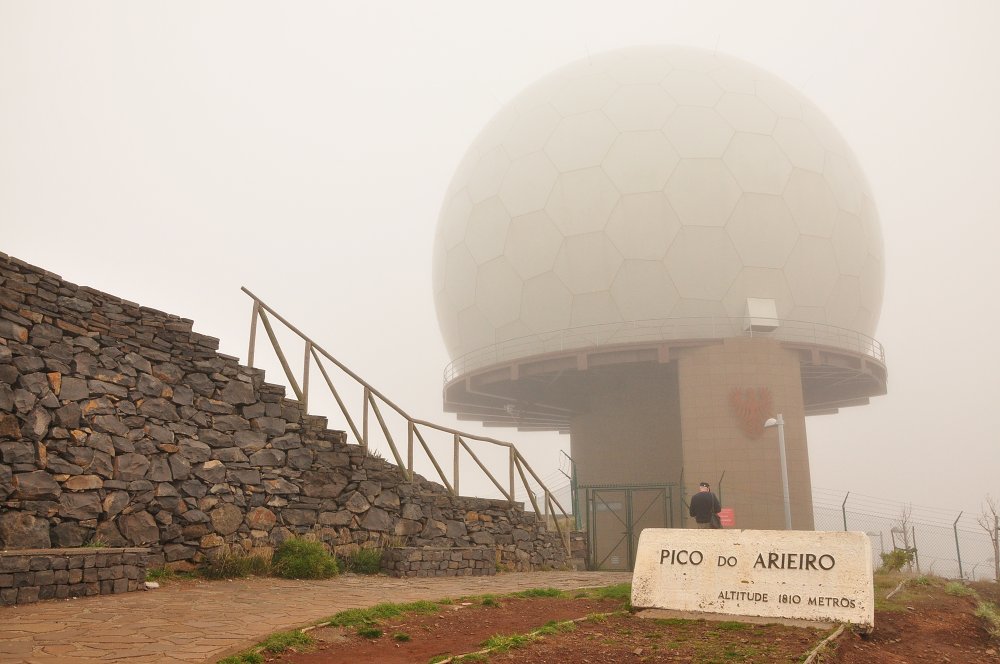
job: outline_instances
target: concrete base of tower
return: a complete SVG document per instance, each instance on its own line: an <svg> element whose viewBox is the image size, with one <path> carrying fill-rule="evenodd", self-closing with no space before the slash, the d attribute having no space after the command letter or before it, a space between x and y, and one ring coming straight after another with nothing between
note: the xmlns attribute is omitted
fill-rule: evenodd
<svg viewBox="0 0 1000 664"><path fill-rule="evenodd" d="M733 508L737 528L784 529L784 505L776 430L763 428L764 420L780 412L784 418L792 528L812 530L813 518L799 352L766 338L732 338L709 344L673 349L669 363L655 372L613 371L589 381L586 403L580 405L570 423L571 447L579 487L598 487L604 494L580 491L580 513L614 510L627 493L612 494L613 487L669 487L669 508L654 510L666 524L640 523L639 515L648 505L621 505L626 529L657 526L694 527L685 505L702 481L710 483L725 507ZM618 497L602 507L601 495ZM641 500L646 501L652 495L647 488Z"/></svg>

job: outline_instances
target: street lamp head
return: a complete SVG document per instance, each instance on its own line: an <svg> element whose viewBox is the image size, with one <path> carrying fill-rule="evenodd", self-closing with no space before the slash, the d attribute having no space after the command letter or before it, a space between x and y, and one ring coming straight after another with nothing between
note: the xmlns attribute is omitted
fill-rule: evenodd
<svg viewBox="0 0 1000 664"><path fill-rule="evenodd" d="M771 428L777 426L778 422L776 418L770 418L766 420L764 424L764 428Z"/></svg>

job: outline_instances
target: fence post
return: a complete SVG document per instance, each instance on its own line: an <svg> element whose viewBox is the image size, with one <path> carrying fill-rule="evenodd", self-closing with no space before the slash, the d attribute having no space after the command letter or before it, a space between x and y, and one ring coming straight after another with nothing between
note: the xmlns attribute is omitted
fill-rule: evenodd
<svg viewBox="0 0 1000 664"><path fill-rule="evenodd" d="M963 512L961 510L953 525L954 533L959 572L959 578L964 579L962 564L957 526Z"/></svg>
<svg viewBox="0 0 1000 664"><path fill-rule="evenodd" d="M995 581L1000 584L1000 556L998 550L997 543L1000 542L1000 516L995 514L994 525L994 532L993 537L994 551Z"/></svg>
<svg viewBox="0 0 1000 664"><path fill-rule="evenodd" d="M414 430L415 426L412 420L408 420L408 436L407 459L407 467L410 483L414 481L413 459L414 449Z"/></svg>
<svg viewBox="0 0 1000 664"><path fill-rule="evenodd" d="M851 492L848 491L842 503L842 512L844 529L845 533L848 529L847 525L846 508L846 503Z"/></svg>
<svg viewBox="0 0 1000 664"><path fill-rule="evenodd" d="M515 451L512 445L509 449L509 472L510 502L512 506L515 501ZM530 491L530 488L526 487L526 491Z"/></svg>

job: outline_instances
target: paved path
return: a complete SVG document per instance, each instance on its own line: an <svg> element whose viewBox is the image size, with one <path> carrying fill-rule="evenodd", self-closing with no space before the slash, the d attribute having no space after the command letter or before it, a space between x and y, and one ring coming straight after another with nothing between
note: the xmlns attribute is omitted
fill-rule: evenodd
<svg viewBox="0 0 1000 664"><path fill-rule="evenodd" d="M177 581L153 591L64 600L51 600L23 606L0 607L0 661L4 664L28 663L165 662L211 662L256 643L270 633L302 626L349 608L363 608L382 602L404 602L489 593L504 593L536 587L576 588L630 582L630 573L591 572L536 572L503 574L491 577L404 579L345 575L328 581L293 581L267 578L233 581Z"/></svg>

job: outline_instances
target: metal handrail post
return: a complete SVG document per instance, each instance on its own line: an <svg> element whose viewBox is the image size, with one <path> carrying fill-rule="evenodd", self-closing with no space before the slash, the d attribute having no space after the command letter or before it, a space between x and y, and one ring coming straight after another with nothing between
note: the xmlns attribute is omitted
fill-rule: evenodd
<svg viewBox="0 0 1000 664"><path fill-rule="evenodd" d="M259 303L255 299L252 310L251 327L249 340L248 359L248 366L252 369L254 364L255 344L256 339L257 323L259 315Z"/></svg>
<svg viewBox="0 0 1000 664"><path fill-rule="evenodd" d="M460 467L459 460L460 436L456 432L454 435L453 468L453 480L454 492L457 497L459 494L459 475Z"/></svg>
<svg viewBox="0 0 1000 664"><path fill-rule="evenodd" d="M308 412L309 373L310 367L312 344L310 341L305 341L305 348L303 366L302 391L302 408L304 413Z"/></svg>
<svg viewBox="0 0 1000 664"><path fill-rule="evenodd" d="M846 503L850 494L850 491L848 491L842 503L842 512L844 529L845 533L848 529L847 525L846 508Z"/></svg>
<svg viewBox="0 0 1000 664"><path fill-rule="evenodd" d="M509 500L512 505L515 500L515 470L514 466L515 460L515 451L513 447L509 447Z"/></svg>
<svg viewBox="0 0 1000 664"><path fill-rule="evenodd" d="M371 394L369 389L365 387L363 396L364 402L362 424L362 445L367 455L368 451L369 439L369 403L371 398Z"/></svg>
<svg viewBox="0 0 1000 664"><path fill-rule="evenodd" d="M412 420L408 420L408 430L407 453L407 466L409 477L409 481L413 483L414 475L413 465L414 461L413 455L414 451L414 424Z"/></svg>

